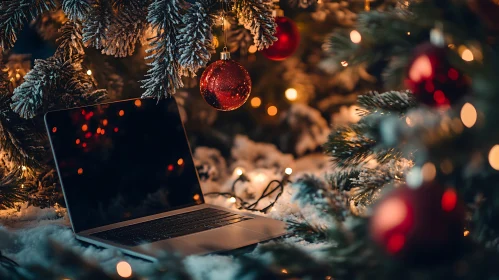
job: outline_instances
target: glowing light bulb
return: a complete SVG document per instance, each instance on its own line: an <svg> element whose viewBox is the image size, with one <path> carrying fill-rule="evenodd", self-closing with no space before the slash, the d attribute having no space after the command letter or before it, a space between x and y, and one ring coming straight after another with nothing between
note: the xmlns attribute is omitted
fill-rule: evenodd
<svg viewBox="0 0 499 280"><path fill-rule="evenodd" d="M87 70L86 74L87 72L87 75L91 76L89 75L92 75L92 71L90 70L91 69Z"/></svg>
<svg viewBox="0 0 499 280"><path fill-rule="evenodd" d="M252 107L256 108L260 107L262 102L260 98L258 97L253 97L250 102Z"/></svg>
<svg viewBox="0 0 499 280"><path fill-rule="evenodd" d="M288 100L293 101L297 99L298 95L298 93L296 89L292 88L288 88L285 92L285 96Z"/></svg>
<svg viewBox="0 0 499 280"><path fill-rule="evenodd" d="M465 61L469 62L474 60L474 56L470 49L465 48L462 52L461 54L461 58Z"/></svg>
<svg viewBox="0 0 499 280"><path fill-rule="evenodd" d="M460 113L461 119L461 120L466 127L470 128L476 123L477 119L477 111L473 105L469 103L465 103L462 108Z"/></svg>
<svg viewBox="0 0 499 280"><path fill-rule="evenodd" d="M230 197L229 200L230 203L235 203L236 202L236 198L234 197Z"/></svg>
<svg viewBox="0 0 499 280"><path fill-rule="evenodd" d="M498 170L499 170L499 145L494 145L491 149L488 156L489 163L493 169Z"/></svg>
<svg viewBox="0 0 499 280"><path fill-rule="evenodd" d="M257 47L255 45L251 45L248 49L248 52L252 54L256 52L257 51Z"/></svg>
<svg viewBox="0 0 499 280"><path fill-rule="evenodd" d="M238 167L238 168L235 169L235 171L236 175L241 176L243 174L243 170L242 169Z"/></svg>
<svg viewBox="0 0 499 280"><path fill-rule="evenodd" d="M267 110L267 112L269 116L273 116L277 115L278 110L276 106L269 106Z"/></svg>
<svg viewBox="0 0 499 280"><path fill-rule="evenodd" d="M470 232L467 230L465 230L463 234L465 237L468 236Z"/></svg>
<svg viewBox="0 0 499 280"><path fill-rule="evenodd" d="M291 175L293 171L291 167L290 169L289 167L285 169L285 174L290 175Z"/></svg>
<svg viewBox="0 0 499 280"><path fill-rule="evenodd" d="M116 268L118 275L122 277L123 278L127 278L131 276L132 274L132 268L130 264L128 262L124 261L121 261L117 263Z"/></svg>
<svg viewBox="0 0 499 280"><path fill-rule="evenodd" d="M356 44L360 43L362 38L360 33L356 30L352 30L350 33L350 38L352 42Z"/></svg>

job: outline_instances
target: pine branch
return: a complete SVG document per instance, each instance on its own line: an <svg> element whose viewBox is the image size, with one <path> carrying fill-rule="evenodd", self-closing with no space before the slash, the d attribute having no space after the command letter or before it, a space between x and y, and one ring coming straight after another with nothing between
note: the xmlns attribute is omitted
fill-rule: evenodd
<svg viewBox="0 0 499 280"><path fill-rule="evenodd" d="M184 16L183 19L184 26L181 28L177 37L179 54L178 55L178 60L181 67L187 72L194 76L198 69L206 66L210 59L212 54L215 50L213 44L213 36L211 30L211 28L215 21L214 9L216 2L211 0L205 0L207 1L197 2L192 5Z"/></svg>
<svg viewBox="0 0 499 280"><path fill-rule="evenodd" d="M250 30L254 37L254 42L258 50L262 50L272 45L277 39L274 35L276 31L277 26L272 15L272 2L269 0L237 0L234 5L233 9L240 21L244 26L245 28Z"/></svg>
<svg viewBox="0 0 499 280"><path fill-rule="evenodd" d="M39 15L56 7L56 4L54 0L5 0L0 3L0 48L4 50L12 48L17 40L17 34L22 28L25 22L35 19Z"/></svg>
<svg viewBox="0 0 499 280"><path fill-rule="evenodd" d="M365 116L372 112L377 110L381 110L387 113L397 113L401 114L405 113L410 109L416 107L418 103L415 99L413 94L409 91L390 91L382 93L374 92L370 92L366 94L358 96L358 103L361 108L358 112L359 112L361 116Z"/></svg>
<svg viewBox="0 0 499 280"><path fill-rule="evenodd" d="M230 29L226 30L227 34L227 41L226 43L230 52L235 52L238 50L240 50L241 55L245 56L247 53L249 48L253 43L253 37L250 31L243 26L238 24L238 22L231 17L226 18L230 24Z"/></svg>
<svg viewBox="0 0 499 280"><path fill-rule="evenodd" d="M81 65L77 61L69 60L56 56L43 60L36 60L34 68L25 76L25 82L14 90L11 107L13 111L19 114L24 118L32 118L38 114L49 109L73 107L84 104L91 104L101 100L104 96L104 90L99 90L95 91L91 78L82 71Z"/></svg>
<svg viewBox="0 0 499 280"><path fill-rule="evenodd" d="M148 64L150 68L143 83L142 88L146 89L141 97L151 97L160 98L170 96L176 92L176 89L183 86L181 78L181 68L176 58L178 51L176 44L176 38L179 33L179 29L182 23L181 18L181 12L183 9L183 4L182 0L156 0L149 6L148 19L157 36L151 39L149 43L150 47L146 52L150 54L145 59L153 61Z"/></svg>
<svg viewBox="0 0 499 280"><path fill-rule="evenodd" d="M62 8L67 17L72 20L84 21L90 13L92 8L90 2L87 0L63 0L62 3Z"/></svg>
<svg viewBox="0 0 499 280"><path fill-rule="evenodd" d="M83 28L83 41L86 47L92 46L97 49L101 49L106 45L107 35L107 31L110 27L111 22L112 18L112 8L109 0L94 0L92 6L88 16L85 20Z"/></svg>
<svg viewBox="0 0 499 280"><path fill-rule="evenodd" d="M76 21L68 21L61 27L60 31L61 35L56 41L59 45L56 51L56 56L65 57L74 61L80 61L78 59L82 57L85 53L84 46L82 40L82 34L81 25Z"/></svg>
<svg viewBox="0 0 499 280"><path fill-rule="evenodd" d="M130 1L117 3L115 2L112 4L119 8L119 11L115 17L113 17L110 25L106 33L106 39L102 53L108 55L112 55L116 57L124 57L132 55L134 53L136 45L141 40L148 25L147 20L147 5L137 0L132 0Z"/></svg>
<svg viewBox="0 0 499 280"><path fill-rule="evenodd" d="M24 186L24 182L22 177L18 169L11 172L6 176L0 180L0 209L5 209L14 208L16 203L21 202L26 200L27 195L23 188L29 186Z"/></svg>

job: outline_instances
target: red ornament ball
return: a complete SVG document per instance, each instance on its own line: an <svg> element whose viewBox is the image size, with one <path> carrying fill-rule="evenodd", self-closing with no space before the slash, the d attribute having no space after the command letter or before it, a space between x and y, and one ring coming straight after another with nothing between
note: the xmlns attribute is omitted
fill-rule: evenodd
<svg viewBox="0 0 499 280"><path fill-rule="evenodd" d="M450 65L446 56L447 52L445 48L440 47L427 43L416 48L414 56L408 67L406 84L412 91L418 101L432 107L438 107L451 105L455 103L468 93L470 86L470 82L468 78Z"/></svg>
<svg viewBox="0 0 499 280"><path fill-rule="evenodd" d="M228 59L226 60L219 60L209 65L202 74L200 82L200 90L201 94L207 103L218 110L225 111L229 111L234 110L242 106L248 99L251 91L252 83L248 72L243 66L232 60Z"/></svg>
<svg viewBox="0 0 499 280"><path fill-rule="evenodd" d="M275 21L277 25L275 37L278 39L273 45L266 49L262 51L265 56L269 59L276 61L280 61L285 59L292 55L298 47L300 40L300 35L297 27L295 23L290 19L286 17L276 17Z"/></svg>
<svg viewBox="0 0 499 280"><path fill-rule="evenodd" d="M454 257L458 251L464 238L464 205L459 199L454 188L444 188L433 183L424 184L415 190L408 187L401 187L390 193L377 204L370 221L370 236L387 254L421 264L433 263Z"/></svg>

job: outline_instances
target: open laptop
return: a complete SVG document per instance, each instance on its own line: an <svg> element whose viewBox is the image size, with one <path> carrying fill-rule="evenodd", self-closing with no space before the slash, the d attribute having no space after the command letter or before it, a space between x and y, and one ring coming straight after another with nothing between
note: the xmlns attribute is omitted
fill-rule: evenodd
<svg viewBox="0 0 499 280"><path fill-rule="evenodd" d="M45 115L45 122L69 214L71 224L77 239L103 247L117 248L128 254L154 261L165 250L180 252L185 255L202 254L235 249L280 236L285 234L285 223L260 216L235 212L225 208L205 204L197 173L175 99L170 98L163 100L137 99L50 112Z"/></svg>

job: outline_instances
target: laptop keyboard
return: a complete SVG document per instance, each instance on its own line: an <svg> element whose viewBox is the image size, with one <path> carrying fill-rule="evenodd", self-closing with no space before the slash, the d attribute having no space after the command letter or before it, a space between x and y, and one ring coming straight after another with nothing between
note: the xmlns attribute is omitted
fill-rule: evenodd
<svg viewBox="0 0 499 280"><path fill-rule="evenodd" d="M136 246L141 244L150 243L171 238L187 235L236 223L253 218L213 208L205 208L203 209L172 216L166 217L132 225L97 233L90 235L103 239L129 246Z"/></svg>

